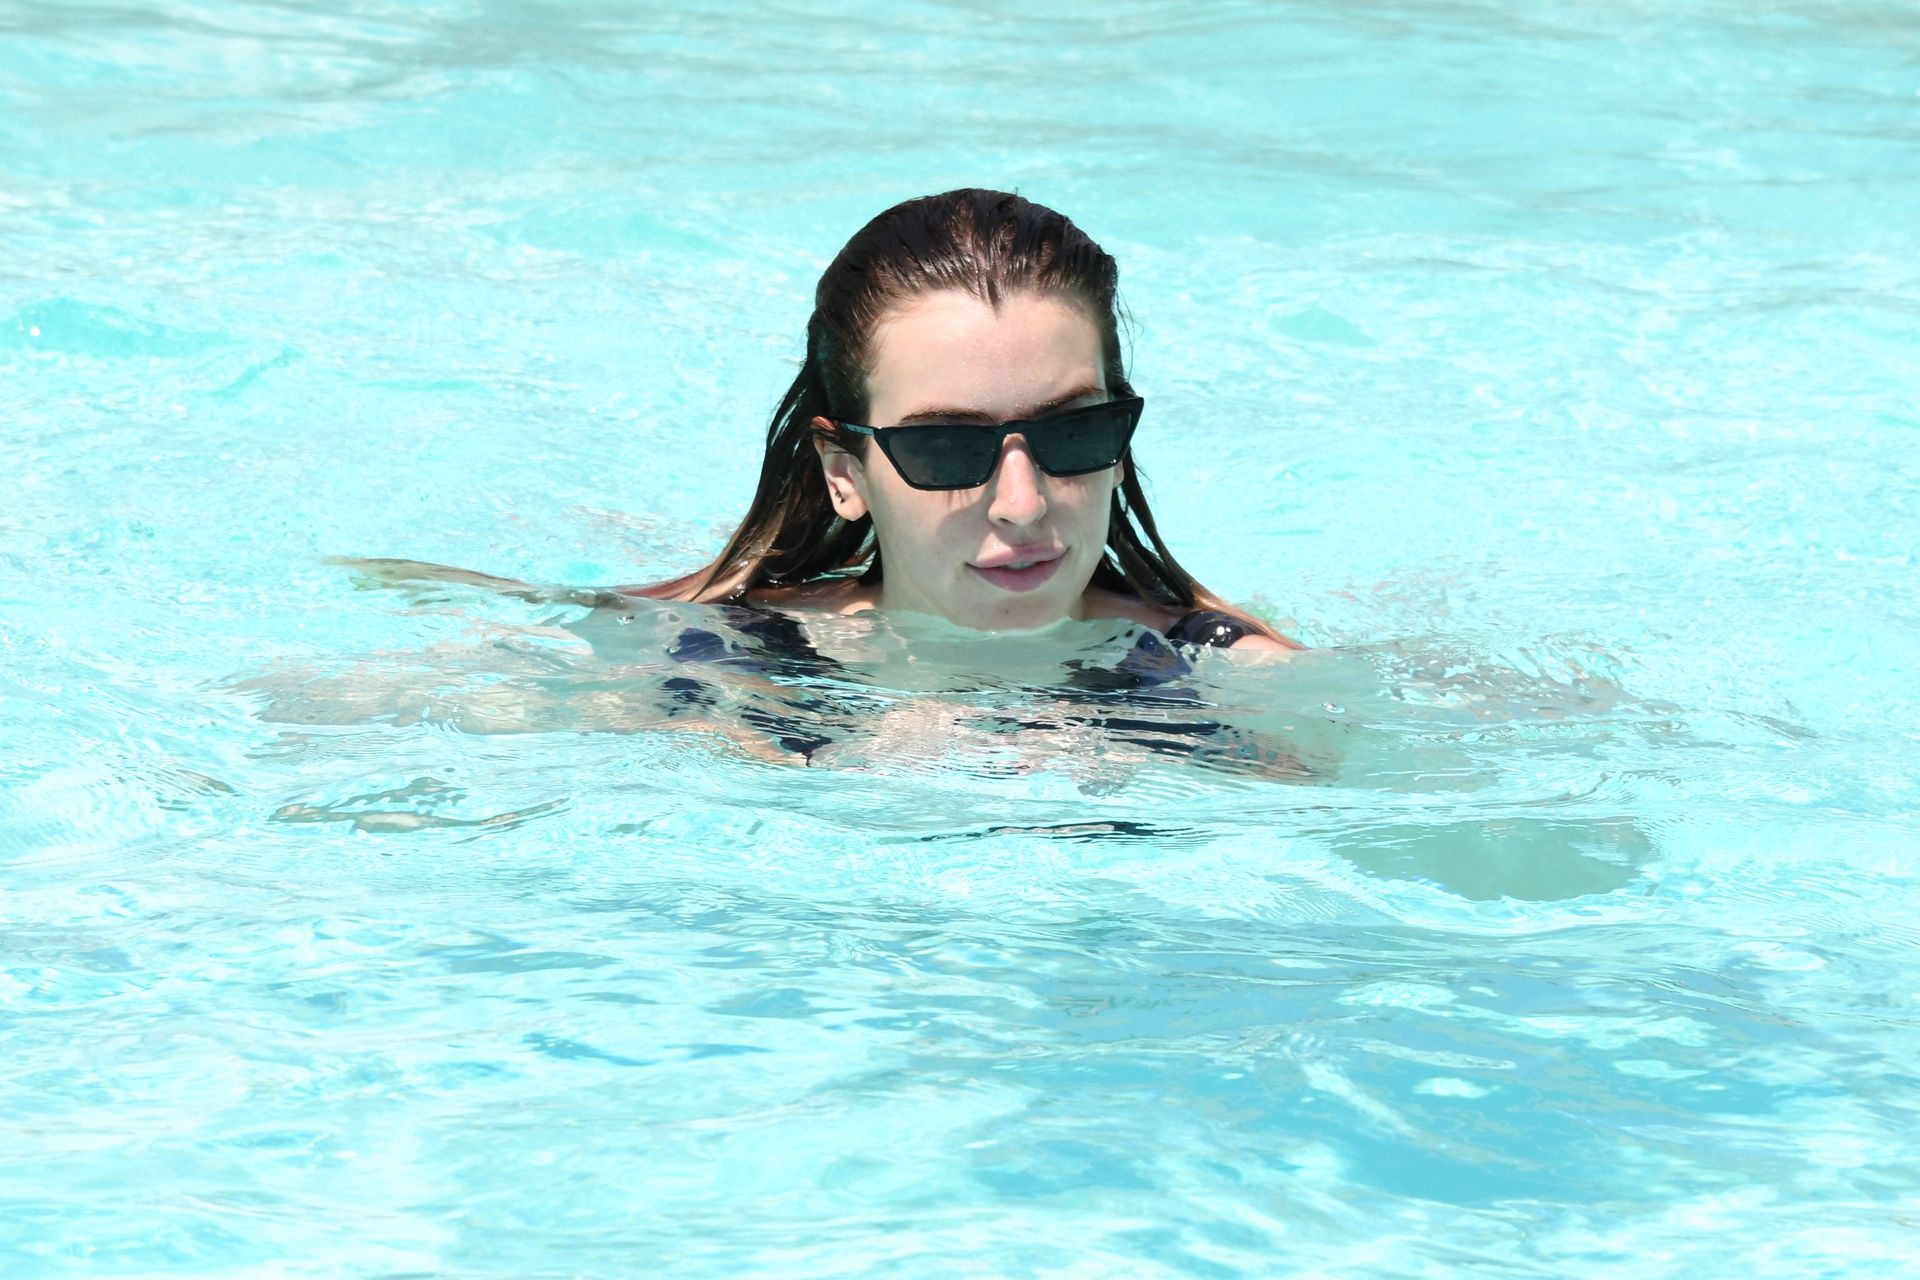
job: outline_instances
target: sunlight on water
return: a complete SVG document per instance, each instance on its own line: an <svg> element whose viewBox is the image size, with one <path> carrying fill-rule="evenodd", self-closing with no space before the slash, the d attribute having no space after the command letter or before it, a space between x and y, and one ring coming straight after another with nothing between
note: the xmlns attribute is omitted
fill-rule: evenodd
<svg viewBox="0 0 1920 1280"><path fill-rule="evenodd" d="M0 890L0 1275L327 1275L1901 1275L1920 1227L1916 663L1913 345L1919 26L1890 3L1187 5L1141 0L1046 13L929 1L765 10L509 0L88 6L0 0ZM916 619L780 620L613 596L710 555L748 497L767 415L793 373L813 280L862 220L901 197L975 182L1013 187L1069 212L1119 257L1144 417L1136 450L1163 532L1195 575L1313 646L1286 664L1172 649L1134 626L1089 621L986 644ZM399 572L406 559L558 586L520 593Z"/></svg>

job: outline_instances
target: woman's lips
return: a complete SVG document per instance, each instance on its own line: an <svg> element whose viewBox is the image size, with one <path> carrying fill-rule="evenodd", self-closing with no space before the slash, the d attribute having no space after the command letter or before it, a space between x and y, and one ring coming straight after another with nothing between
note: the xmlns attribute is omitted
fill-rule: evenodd
<svg viewBox="0 0 1920 1280"><path fill-rule="evenodd" d="M1000 588L1016 592L1030 591L1039 587L1049 580L1064 561L1064 553L1048 559L1034 562L1025 568L1016 568L1009 565L993 567L969 566L973 571Z"/></svg>

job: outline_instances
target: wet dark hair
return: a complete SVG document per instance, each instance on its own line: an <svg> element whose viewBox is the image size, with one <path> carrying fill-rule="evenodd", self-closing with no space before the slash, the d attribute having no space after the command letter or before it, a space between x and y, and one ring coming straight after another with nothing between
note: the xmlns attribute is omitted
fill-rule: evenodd
<svg viewBox="0 0 1920 1280"><path fill-rule="evenodd" d="M869 516L846 522L833 508L814 444L816 420L865 422L868 409L868 374L874 364L873 334L889 312L928 292L959 289L996 307L1007 293L1030 292L1061 299L1082 310L1097 330L1107 388L1116 398L1134 394L1126 377L1119 338L1118 271L1115 261L1067 217L1017 195L982 189L962 189L906 201L878 215L854 235L821 276L807 328L806 358L771 421L759 483L749 510L719 556L701 570L647 589L646 594L686 600L735 599L756 588L791 586L861 570L863 581L878 581L883 571ZM1211 607L1232 610L1180 568L1157 529L1130 452L1112 501L1106 552L1090 583L1166 608ZM856 453L866 442L835 427L823 433L833 444ZM1271 631L1248 619L1264 635Z"/></svg>

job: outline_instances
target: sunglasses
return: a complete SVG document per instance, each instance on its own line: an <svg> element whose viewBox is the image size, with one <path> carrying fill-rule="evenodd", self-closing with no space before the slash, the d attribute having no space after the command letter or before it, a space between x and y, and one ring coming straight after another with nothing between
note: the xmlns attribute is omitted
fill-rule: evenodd
<svg viewBox="0 0 1920 1280"><path fill-rule="evenodd" d="M995 471L1007 436L1022 434L1039 469L1058 479L1112 468L1125 453L1144 406L1142 398L1131 397L1024 420L1012 420L996 424L917 424L889 427L876 427L841 421L838 425L851 432L874 437L907 485L922 490L961 490L985 485Z"/></svg>

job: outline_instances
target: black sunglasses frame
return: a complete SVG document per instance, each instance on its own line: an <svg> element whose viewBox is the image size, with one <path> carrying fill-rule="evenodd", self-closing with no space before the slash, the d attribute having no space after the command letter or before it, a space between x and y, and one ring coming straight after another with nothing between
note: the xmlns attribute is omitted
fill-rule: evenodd
<svg viewBox="0 0 1920 1280"><path fill-rule="evenodd" d="M1144 400L1138 396L1122 398L1058 412L1031 419L1008 420L994 425L963 423L909 424L887 427L875 427L842 420L834 420L841 429L874 438L904 482L913 488L925 491L953 491L977 488L987 483L998 468L1008 435L1026 435L1035 465L1054 478L1067 478L1104 470L1117 464L1126 454L1144 408ZM920 483L910 476L894 451L898 433L935 431L954 430L995 435L994 447L986 459L986 468L978 479L960 483ZM1048 446L1036 441L1036 428L1042 433L1051 424L1093 413L1120 409L1128 415L1114 458L1094 466L1057 470L1047 465L1043 456Z"/></svg>

